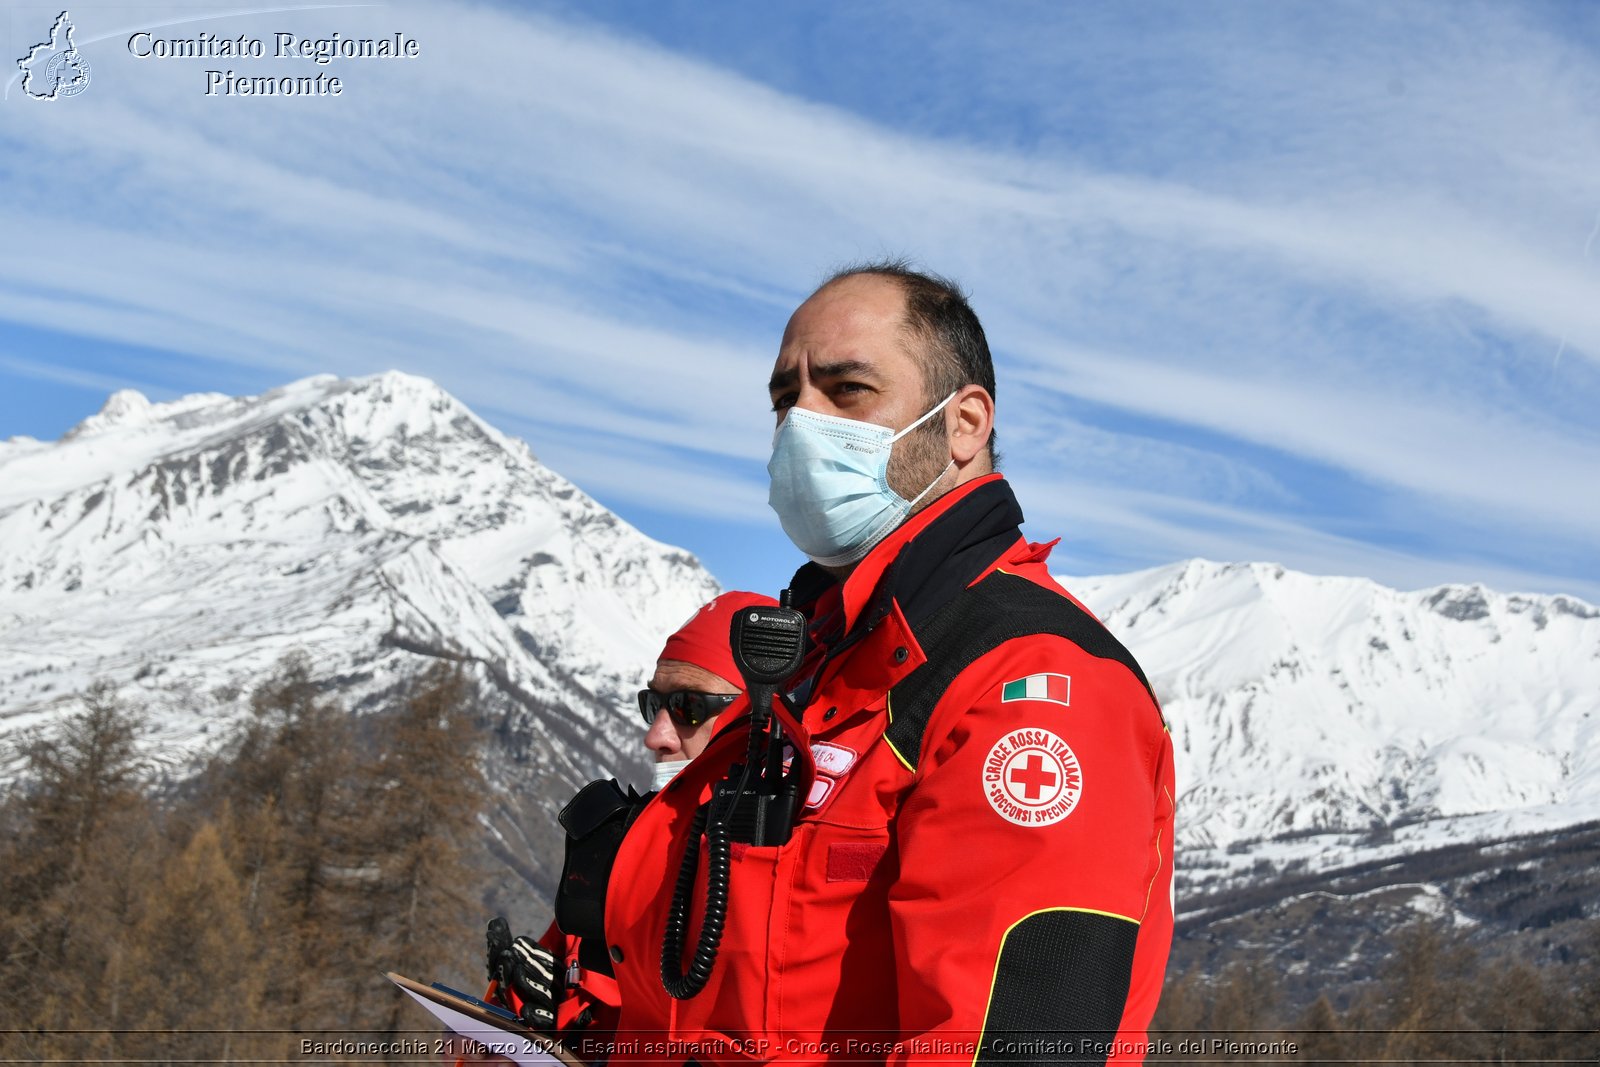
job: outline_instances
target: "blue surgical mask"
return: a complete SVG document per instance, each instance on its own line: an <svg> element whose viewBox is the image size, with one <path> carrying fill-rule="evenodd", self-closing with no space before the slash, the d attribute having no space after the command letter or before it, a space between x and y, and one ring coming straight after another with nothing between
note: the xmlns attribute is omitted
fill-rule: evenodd
<svg viewBox="0 0 1600 1067"><path fill-rule="evenodd" d="M658 791L664 788L684 769L688 766L688 760L676 760L656 763L653 768L651 789Z"/></svg>
<svg viewBox="0 0 1600 1067"><path fill-rule="evenodd" d="M954 392L899 433L876 424L792 408L776 430L768 470L771 479L769 501L791 541L814 562L827 567L847 566L859 561L910 514L914 507L954 465L954 460L913 500L906 500L888 485L888 463L893 443L941 411L954 396Z"/></svg>

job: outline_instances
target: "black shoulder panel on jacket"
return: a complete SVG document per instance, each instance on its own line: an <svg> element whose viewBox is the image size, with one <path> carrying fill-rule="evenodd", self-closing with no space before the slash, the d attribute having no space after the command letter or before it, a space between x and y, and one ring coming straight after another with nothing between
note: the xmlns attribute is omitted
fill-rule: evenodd
<svg viewBox="0 0 1600 1067"><path fill-rule="evenodd" d="M1130 982L1138 924L1129 920L1093 912L1061 909L1035 913L1009 929L1001 946L976 1064L1105 1064L1119 1027Z"/></svg>
<svg viewBox="0 0 1600 1067"><path fill-rule="evenodd" d="M1067 597L1017 576L998 571L953 597L914 632L928 660L893 688L890 698L891 722L885 731L887 740L913 770L919 761L923 735L935 706L951 683L976 660L1011 639L1048 633L1067 639L1092 656L1121 663L1129 669L1156 701L1148 681L1134 657L1101 623Z"/></svg>

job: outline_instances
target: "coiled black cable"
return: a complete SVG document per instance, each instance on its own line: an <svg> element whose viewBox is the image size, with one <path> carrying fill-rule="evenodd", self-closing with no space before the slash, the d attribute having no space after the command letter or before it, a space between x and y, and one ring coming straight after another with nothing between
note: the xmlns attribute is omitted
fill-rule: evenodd
<svg viewBox="0 0 1600 1067"><path fill-rule="evenodd" d="M696 813L689 830L689 837L668 913L661 958L661 973L664 989L673 999L684 1000L697 996L708 982L716 961L725 924L729 894L731 855L729 822L748 785L752 768L757 762L764 733L752 724L745 762L738 786L719 807L716 796ZM707 882L705 908L699 936L687 972L682 969L682 954L687 942L690 899L697 874L702 833L707 841Z"/></svg>

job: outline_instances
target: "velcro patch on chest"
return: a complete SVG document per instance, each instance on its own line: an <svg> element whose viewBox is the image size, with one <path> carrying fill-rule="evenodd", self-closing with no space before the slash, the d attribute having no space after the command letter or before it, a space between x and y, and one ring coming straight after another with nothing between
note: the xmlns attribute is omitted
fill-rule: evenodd
<svg viewBox="0 0 1600 1067"><path fill-rule="evenodd" d="M864 882L869 880L879 861L887 849L887 845L882 843L848 842L834 842L829 844L827 856L826 878L827 882Z"/></svg>

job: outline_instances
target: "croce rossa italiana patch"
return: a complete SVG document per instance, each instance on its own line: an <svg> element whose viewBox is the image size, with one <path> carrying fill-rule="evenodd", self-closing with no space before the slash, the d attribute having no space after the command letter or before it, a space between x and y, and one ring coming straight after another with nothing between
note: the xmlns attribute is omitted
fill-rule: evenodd
<svg viewBox="0 0 1600 1067"><path fill-rule="evenodd" d="M982 768L982 787L990 806L1003 818L1017 825L1035 827L1053 824L1067 817L1078 803L1083 787L1082 769L1076 756L1066 742L1051 731L1038 728L1021 728L1004 735L989 751Z"/></svg>

